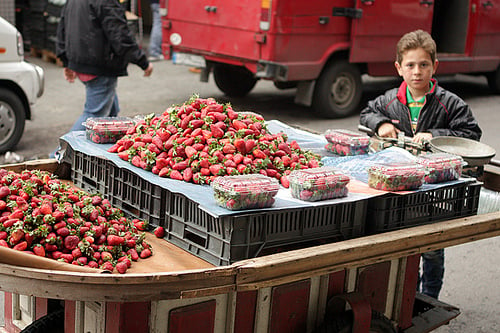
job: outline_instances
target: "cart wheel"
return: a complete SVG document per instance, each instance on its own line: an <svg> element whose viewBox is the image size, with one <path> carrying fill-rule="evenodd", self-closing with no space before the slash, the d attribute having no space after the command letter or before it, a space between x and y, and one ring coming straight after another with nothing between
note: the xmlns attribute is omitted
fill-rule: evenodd
<svg viewBox="0 0 500 333"><path fill-rule="evenodd" d="M352 332L353 320L353 315L352 311L345 311L342 315L328 318L326 320L314 333L348 333ZM395 333L397 332L390 320L380 313L372 311L371 325L369 331L371 333Z"/></svg>
<svg viewBox="0 0 500 333"><path fill-rule="evenodd" d="M33 322L22 330L21 333L64 333L64 319L65 313L64 309L60 309L40 318Z"/></svg>
<svg viewBox="0 0 500 333"><path fill-rule="evenodd" d="M362 84L360 71L356 65L351 64L344 60L340 60L327 64L317 81L314 91L312 106L315 112L327 118L339 118L348 116L354 113L357 109L361 100L362 94Z"/></svg>
<svg viewBox="0 0 500 333"><path fill-rule="evenodd" d="M247 68L239 66L220 64L216 64L213 70L214 80L218 88L229 97L244 97L253 89L256 84L257 80Z"/></svg>

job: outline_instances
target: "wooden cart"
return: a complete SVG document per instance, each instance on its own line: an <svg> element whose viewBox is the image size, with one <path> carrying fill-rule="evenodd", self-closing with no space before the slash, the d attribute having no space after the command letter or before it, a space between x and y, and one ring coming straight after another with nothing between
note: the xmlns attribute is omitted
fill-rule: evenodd
<svg viewBox="0 0 500 333"><path fill-rule="evenodd" d="M5 263L0 264L0 289L5 291L5 331L19 333L25 312L12 313L13 309L30 308L33 323L27 327L26 332L37 332L55 323L64 324L64 332L170 332L239 332L335 332L337 328L352 328L352 332L396 332L395 328L407 332L428 332L448 322L459 314L459 309L416 293L418 267L421 253L437 249L500 235L500 212L496 212L410 228L240 261L228 266L214 267L166 242L156 247L165 249L155 254L158 265L143 266L124 275L106 274L28 267ZM19 170L27 168L42 168L57 172L57 164L38 161L11 167ZM50 328L50 332L57 332L56 328Z"/></svg>

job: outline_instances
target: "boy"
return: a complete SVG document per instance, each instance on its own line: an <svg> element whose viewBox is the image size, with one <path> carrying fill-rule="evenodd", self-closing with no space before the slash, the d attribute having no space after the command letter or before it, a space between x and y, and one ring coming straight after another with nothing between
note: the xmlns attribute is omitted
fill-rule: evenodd
<svg viewBox="0 0 500 333"><path fill-rule="evenodd" d="M432 78L436 71L438 64L436 56L436 45L430 34L420 29L406 34L397 42L397 55L395 66L399 74L404 80L398 88L391 89L384 94L369 102L367 107L361 112L360 124L370 128L381 137L397 138L398 132L403 132L407 136L412 137L412 141L418 143L429 140L436 136L456 136L479 140L482 132L469 107L461 98L439 86L436 80ZM423 261L422 292L437 299L441 289L444 272L444 249L422 254Z"/></svg>

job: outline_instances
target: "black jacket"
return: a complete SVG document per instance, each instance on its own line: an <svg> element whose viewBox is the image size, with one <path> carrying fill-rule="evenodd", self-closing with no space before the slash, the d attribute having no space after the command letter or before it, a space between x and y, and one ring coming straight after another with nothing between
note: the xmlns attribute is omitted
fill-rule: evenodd
<svg viewBox="0 0 500 333"><path fill-rule="evenodd" d="M145 54L138 46L134 37L128 27L124 9L117 0L68 0L62 10L57 32L56 54L62 61L64 66L77 72L102 76L127 76L127 63L134 63L144 70L148 67L149 63Z"/></svg>
<svg viewBox="0 0 500 333"><path fill-rule="evenodd" d="M360 124L370 128L376 132L383 123L392 123L407 136L413 137L417 132L430 132L433 137L440 136L452 136L463 137L476 140L480 139L482 132L469 107L463 100L456 95L442 88L438 85L437 81L433 79L433 89L427 93L425 103L420 113L415 134L412 130L410 112L406 102L406 92L407 84L403 81L399 88L390 89L384 94L369 102L367 107L361 113L360 120Z"/></svg>

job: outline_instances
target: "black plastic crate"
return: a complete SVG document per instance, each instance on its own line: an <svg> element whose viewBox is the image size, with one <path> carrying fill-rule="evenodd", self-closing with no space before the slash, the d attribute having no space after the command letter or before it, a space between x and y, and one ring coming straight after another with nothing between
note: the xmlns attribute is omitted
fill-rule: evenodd
<svg viewBox="0 0 500 333"><path fill-rule="evenodd" d="M124 211L124 213L132 217L143 219L156 226L161 224L167 211L166 206L166 199L167 191L161 187L144 179L127 169L118 167L109 161L109 173L108 184L109 198L112 204Z"/></svg>
<svg viewBox="0 0 500 333"><path fill-rule="evenodd" d="M481 183L475 182L460 183L427 191L422 191L401 195L392 193L382 196L369 199L368 202L367 219L365 228L368 234L372 234L426 224L444 220L473 215L477 213Z"/></svg>
<svg viewBox="0 0 500 333"><path fill-rule="evenodd" d="M71 163L71 179L76 186L88 192L96 192L100 193L105 197L109 199L110 198L108 188L109 161L98 157L92 156L67 148L66 152Z"/></svg>
<svg viewBox="0 0 500 333"><path fill-rule="evenodd" d="M219 217L214 217L205 211L199 208L197 203L179 194L170 193L171 197L171 212L165 216L164 226L166 230L166 239L176 245L215 265L224 265L270 253L279 248L286 249L299 248L301 244L310 244L316 241L339 241L364 235L364 224L367 204L366 200L342 203L326 206L318 206L307 208L269 211Z"/></svg>

